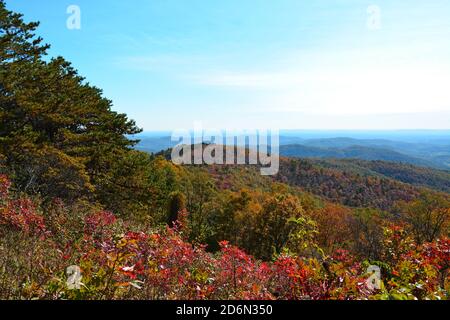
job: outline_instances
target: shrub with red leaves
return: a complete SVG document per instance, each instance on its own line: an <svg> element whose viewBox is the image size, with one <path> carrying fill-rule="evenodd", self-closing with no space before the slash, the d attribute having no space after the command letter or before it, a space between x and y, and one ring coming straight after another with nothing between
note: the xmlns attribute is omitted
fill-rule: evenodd
<svg viewBox="0 0 450 320"><path fill-rule="evenodd" d="M370 290L365 283L367 276L365 268L370 262L360 262L346 250L336 249L331 256L320 259L283 253L270 262L259 261L242 250L226 241L220 242L220 250L213 254L207 252L205 246L190 244L184 237L183 219L174 224L175 228L135 229L128 226L111 212L93 209L86 215L76 216L58 200L54 204L56 213L47 213L47 227L40 208L30 199L23 197L14 198L10 193L10 181L5 177L0 175L0 231L4 236L0 238L0 263L6 270L0 283L0 297L59 299L294 299L446 299L449 286L450 240L446 238L420 246L414 243L400 226L392 226L386 230L384 242L383 285L379 290ZM76 264L81 269L82 279L78 288L74 290L67 287L66 267ZM68 216L78 219L78 224L67 220ZM12 249L14 254L8 255Z"/></svg>
<svg viewBox="0 0 450 320"><path fill-rule="evenodd" d="M0 199L2 199L8 195L10 187L11 187L11 183L10 181L6 175L1 175L0 173Z"/></svg>
<svg viewBox="0 0 450 320"><path fill-rule="evenodd" d="M31 200L26 198L22 198L14 199L10 197L9 192L11 184L9 180L4 176L0 176L0 195L1 199L0 206L0 225L10 228L14 228L29 234L29 233L43 235L46 231L44 219L42 215L38 212L37 208Z"/></svg>

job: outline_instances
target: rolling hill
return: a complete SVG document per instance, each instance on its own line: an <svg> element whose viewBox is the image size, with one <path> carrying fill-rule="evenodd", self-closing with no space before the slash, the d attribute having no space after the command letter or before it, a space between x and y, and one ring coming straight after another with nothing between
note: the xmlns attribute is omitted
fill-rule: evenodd
<svg viewBox="0 0 450 320"><path fill-rule="evenodd" d="M380 160L411 164L419 166L432 167L438 167L438 165L430 161L407 155L388 149L376 147L370 147L358 145L353 145L340 148L327 148L308 145L284 145L280 147L280 153L282 156L303 158L324 158L351 159L374 160Z"/></svg>
<svg viewBox="0 0 450 320"><path fill-rule="evenodd" d="M401 140L393 140L377 138L365 139L360 139L345 137L304 139L300 136L291 136L281 135L279 140L280 146L280 153L282 156L303 158L325 158L348 159L375 160L390 161L400 163L446 170L450 170L450 139L444 138L438 139ZM139 150L151 153L154 153L174 147L177 143L172 140L168 133L163 134L145 134L137 137L141 142L135 147Z"/></svg>

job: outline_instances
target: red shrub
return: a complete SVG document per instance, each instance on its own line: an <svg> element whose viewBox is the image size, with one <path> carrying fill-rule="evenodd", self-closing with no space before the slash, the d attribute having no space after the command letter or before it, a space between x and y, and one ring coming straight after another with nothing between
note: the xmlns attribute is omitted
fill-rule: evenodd
<svg viewBox="0 0 450 320"><path fill-rule="evenodd" d="M9 191L11 184L6 176L0 175L0 195L1 199L0 206L0 225L6 226L8 228L14 228L29 234L33 234L42 235L46 232L46 228L43 216L38 212L37 208L30 199L24 198L12 199L9 194Z"/></svg>

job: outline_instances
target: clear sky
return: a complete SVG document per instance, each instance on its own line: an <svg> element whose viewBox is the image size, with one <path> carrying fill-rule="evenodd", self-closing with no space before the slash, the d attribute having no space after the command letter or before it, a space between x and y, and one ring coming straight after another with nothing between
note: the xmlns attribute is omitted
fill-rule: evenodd
<svg viewBox="0 0 450 320"><path fill-rule="evenodd" d="M89 82L103 89L105 96L113 100L115 110L126 113L147 131L192 128L195 121L201 121L205 128L259 128L270 127L289 129L450 129L450 0L414 0L404 1L382 0L132 0L6 0L8 8L24 13L27 21L42 21L38 33L52 46L50 56L62 55L72 63ZM81 11L81 29L71 30L66 27L68 5L78 5Z"/></svg>

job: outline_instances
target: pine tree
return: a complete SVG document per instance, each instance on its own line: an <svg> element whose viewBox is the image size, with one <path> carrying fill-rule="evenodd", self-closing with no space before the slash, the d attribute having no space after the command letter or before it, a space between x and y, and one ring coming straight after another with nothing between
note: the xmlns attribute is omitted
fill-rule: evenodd
<svg viewBox="0 0 450 320"><path fill-rule="evenodd" d="M70 201L84 194L88 195L95 191L93 195L101 201L104 189L114 193L116 178L112 169L119 160L125 158L137 141L127 138L140 132L134 121L128 119L126 115L112 111L112 102L102 96L102 90L90 85L64 58L59 57L48 60L43 59L49 46L42 44L42 39L34 35L39 23L24 23L22 15L7 10L4 1L0 0L0 153L12 175L18 188L28 192L34 192L50 197L60 197Z"/></svg>

